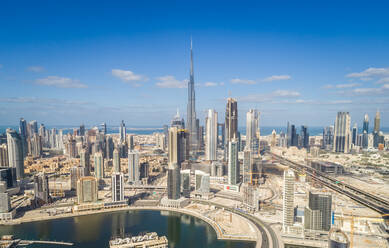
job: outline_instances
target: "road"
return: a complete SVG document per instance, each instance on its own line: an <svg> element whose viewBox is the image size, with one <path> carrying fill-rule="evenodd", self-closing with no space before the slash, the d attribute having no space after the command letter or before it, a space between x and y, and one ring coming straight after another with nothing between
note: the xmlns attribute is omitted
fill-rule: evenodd
<svg viewBox="0 0 389 248"><path fill-rule="evenodd" d="M192 200L194 199L190 200L193 202L197 202L202 204L213 205L220 208L224 208L224 209L239 215L247 219L248 219L254 223L261 233L262 237L262 248L279 248L279 244L277 235L276 234L272 228L254 216L248 213L232 208L225 206L224 205L212 202L203 200Z"/></svg>
<svg viewBox="0 0 389 248"><path fill-rule="evenodd" d="M345 183L341 182L335 178L329 176L325 173L323 173L306 165L300 164L295 162L273 153L267 152L278 160L283 164L289 166L294 169L298 171L303 171L323 185L351 198L355 201L385 216L385 218L389 218L389 202L386 200L364 191L360 189Z"/></svg>

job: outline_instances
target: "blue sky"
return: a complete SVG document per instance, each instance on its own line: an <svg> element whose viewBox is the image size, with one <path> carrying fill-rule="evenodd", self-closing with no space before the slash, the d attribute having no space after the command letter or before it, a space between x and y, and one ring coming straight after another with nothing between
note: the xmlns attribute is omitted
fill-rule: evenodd
<svg viewBox="0 0 389 248"><path fill-rule="evenodd" d="M104 121L114 126L124 119L128 126L156 126L169 123L178 107L185 117L187 93L186 84L189 74L190 37L193 37L195 79L198 117L204 122L205 111L209 108L217 109L220 122L224 116L226 97L231 96L238 99L240 127L245 124L245 113L250 108L257 108L261 113L261 124L267 126L285 125L288 120L298 125L321 126L333 124L337 111L350 111L352 120L361 125L364 113L368 113L372 121L377 108L381 111L382 126L389 126L389 19L387 15L389 3L384 1L211 1L3 1L0 12L0 124L7 125L17 124L20 117L52 125L98 124Z"/></svg>

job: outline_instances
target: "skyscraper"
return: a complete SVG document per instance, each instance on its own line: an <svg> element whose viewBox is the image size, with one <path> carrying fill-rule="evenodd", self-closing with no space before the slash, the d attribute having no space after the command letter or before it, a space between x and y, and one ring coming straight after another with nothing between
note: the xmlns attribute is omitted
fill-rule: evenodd
<svg viewBox="0 0 389 248"><path fill-rule="evenodd" d="M126 127L123 119L120 126L120 131L119 129L120 133L119 131L120 134L119 139L120 137L120 142L123 143L126 141Z"/></svg>
<svg viewBox="0 0 389 248"><path fill-rule="evenodd" d="M181 182L180 169L179 165L177 163L173 162L174 163L169 163L168 169L167 187L168 199L171 199L176 200L180 198L180 194L181 186L180 187Z"/></svg>
<svg viewBox="0 0 389 248"><path fill-rule="evenodd" d="M70 180L71 190L76 190L77 188L77 183L80 178L86 176L86 172L85 174L86 169L85 167L79 166L75 166L70 168Z"/></svg>
<svg viewBox="0 0 389 248"><path fill-rule="evenodd" d="M177 127L179 129L184 129L185 127L185 123L183 117L182 119L179 113L179 109L177 109L177 113L176 114L173 118L171 122L171 127Z"/></svg>
<svg viewBox="0 0 389 248"><path fill-rule="evenodd" d="M102 134L104 135L107 134L107 127L105 122L100 125Z"/></svg>
<svg viewBox="0 0 389 248"><path fill-rule="evenodd" d="M365 114L364 119L363 126L363 130L362 132L366 131L367 135L369 132L369 119L368 114Z"/></svg>
<svg viewBox="0 0 389 248"><path fill-rule="evenodd" d="M169 141L168 150L168 160L169 164L172 163L177 163L179 167L181 166L181 162L182 162L188 159L189 155L189 144L188 139L190 142L190 136L188 132L186 130L182 129L177 129L177 127L171 127L169 130L169 136L168 143Z"/></svg>
<svg viewBox="0 0 389 248"><path fill-rule="evenodd" d="M309 147L309 138L308 127L304 125L302 125L301 128L301 134L300 132L301 138L301 147L308 149Z"/></svg>
<svg viewBox="0 0 389 248"><path fill-rule="evenodd" d="M85 148L81 150L80 155L80 165L85 168L85 176L89 176L91 171L90 163L90 159L89 152Z"/></svg>
<svg viewBox="0 0 389 248"><path fill-rule="evenodd" d="M112 174L111 179L111 185L112 191L111 193L113 202L122 201L124 200L124 186L123 173L118 173L116 172Z"/></svg>
<svg viewBox="0 0 389 248"><path fill-rule="evenodd" d="M128 153L128 164L129 182L134 183L136 183L140 181L140 167L139 154L138 152L133 150L129 150Z"/></svg>
<svg viewBox="0 0 389 248"><path fill-rule="evenodd" d="M284 171L284 175L283 196L283 231L286 232L288 231L288 227L292 226L294 222L294 189L295 175L293 171L294 170L289 169Z"/></svg>
<svg viewBox="0 0 389 248"><path fill-rule="evenodd" d="M190 52L191 56L190 67L190 78L188 82L188 94L187 115L187 123L186 127L189 132L190 147L190 151L196 151L198 148L198 141L197 139L198 135L197 133L198 131L195 107L195 98L194 81L193 60L192 42L191 40L191 45Z"/></svg>
<svg viewBox="0 0 389 248"><path fill-rule="evenodd" d="M316 194L309 192L309 206L306 207L304 213L304 225L305 229L320 230L325 231L329 231L331 227L331 216L332 196L328 194Z"/></svg>
<svg viewBox="0 0 389 248"><path fill-rule="evenodd" d="M208 160L212 161L217 159L217 135L218 119L218 115L216 111L212 109L208 109L208 114L206 120L206 139L205 150L206 160Z"/></svg>
<svg viewBox="0 0 389 248"><path fill-rule="evenodd" d="M238 137L238 115L237 102L236 100L232 98L228 98L227 101L225 117L225 140L227 146L231 140L239 138Z"/></svg>
<svg viewBox="0 0 389 248"><path fill-rule="evenodd" d="M246 145L245 151L244 149L243 167L243 183L251 183L251 173L253 172L252 167L252 154L251 150L248 150Z"/></svg>
<svg viewBox="0 0 389 248"><path fill-rule="evenodd" d="M330 127L325 127L323 130L323 149L330 150L334 149L333 148L334 134L334 126L328 126Z"/></svg>
<svg viewBox="0 0 389 248"><path fill-rule="evenodd" d="M380 112L377 110L374 121L374 133L379 133L380 129Z"/></svg>
<svg viewBox="0 0 389 248"><path fill-rule="evenodd" d="M105 175L104 172L104 161L103 156L101 152L96 152L94 156L94 161L95 175L98 180L99 181L103 179Z"/></svg>
<svg viewBox="0 0 389 248"><path fill-rule="evenodd" d="M352 143L353 145L357 145L357 141L358 133L357 123L355 123L352 129Z"/></svg>
<svg viewBox="0 0 389 248"><path fill-rule="evenodd" d="M120 161L120 156L119 151L115 148L113 152L113 171L116 172L121 172Z"/></svg>
<svg viewBox="0 0 389 248"><path fill-rule="evenodd" d="M259 145L259 133L260 135L259 126L259 118L260 114L257 110L253 109L251 109L247 112L246 117L246 148L256 154L258 153Z"/></svg>
<svg viewBox="0 0 389 248"><path fill-rule="evenodd" d="M42 205L48 203L50 199L49 190L48 176L44 173L39 173L35 175L34 176L34 191L35 203L38 205Z"/></svg>
<svg viewBox="0 0 389 248"><path fill-rule="evenodd" d="M233 139L233 140L229 142L228 151L228 184L235 185L239 183L240 170L238 156L238 143L236 139Z"/></svg>
<svg viewBox="0 0 389 248"><path fill-rule="evenodd" d="M7 139L8 151L9 167L13 167L16 168L16 173L18 181L24 177L24 160L23 153L22 140L20 136L16 131L11 129L7 129Z"/></svg>
<svg viewBox="0 0 389 248"><path fill-rule="evenodd" d="M97 179L93 177L87 176L88 177L83 177L78 180L77 185L77 196L78 204L92 202L96 202L98 198L98 190Z"/></svg>
<svg viewBox="0 0 389 248"><path fill-rule="evenodd" d="M334 151L337 152L347 153L349 152L350 144L350 117L349 112L338 112L336 119L334 133Z"/></svg>
<svg viewBox="0 0 389 248"><path fill-rule="evenodd" d="M20 137L21 137L23 157L25 157L27 155L28 149L27 140L28 136L27 123L25 119L21 118L20 117L19 129Z"/></svg>
<svg viewBox="0 0 389 248"><path fill-rule="evenodd" d="M106 141L106 155L107 159L112 159L113 157L114 145L113 140L111 136L107 136Z"/></svg>

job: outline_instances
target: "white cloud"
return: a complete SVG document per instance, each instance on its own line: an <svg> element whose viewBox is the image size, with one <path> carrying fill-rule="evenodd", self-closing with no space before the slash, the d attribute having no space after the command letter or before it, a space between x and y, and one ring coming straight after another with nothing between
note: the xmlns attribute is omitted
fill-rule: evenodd
<svg viewBox="0 0 389 248"><path fill-rule="evenodd" d="M213 87L218 86L218 83L212 82L207 82L203 85L206 87Z"/></svg>
<svg viewBox="0 0 389 248"><path fill-rule="evenodd" d="M367 79L371 77L377 77L388 76L389 74L389 68L377 68L371 67L361 72L358 72L347 74L346 77L353 78L358 78Z"/></svg>
<svg viewBox="0 0 389 248"><path fill-rule="evenodd" d="M330 85L326 85L322 87L326 89L337 88L337 89L352 88L357 87L361 85L360 83L347 83L349 84L344 84Z"/></svg>
<svg viewBox="0 0 389 248"><path fill-rule="evenodd" d="M245 79L233 78L235 79L231 79L230 82L234 84L247 84L251 85L257 83L253 80L249 80Z"/></svg>
<svg viewBox="0 0 389 248"><path fill-rule="evenodd" d="M135 74L134 72L128 70L112 69L112 75L118 78L122 81L124 82L133 84L134 86L140 86L140 84L138 83L134 84L136 82L144 81L148 81L148 78L142 75Z"/></svg>
<svg viewBox="0 0 389 248"><path fill-rule="evenodd" d="M350 100L336 100L328 102L328 104L336 104L334 105L339 104L350 104L353 102Z"/></svg>
<svg viewBox="0 0 389 248"><path fill-rule="evenodd" d="M186 88L187 86L187 80L181 80L183 81L177 80L174 76L168 75L167 76L163 76L156 79L160 82L156 82L156 86L162 88Z"/></svg>
<svg viewBox="0 0 389 248"><path fill-rule="evenodd" d="M382 78L377 81L377 84L385 83L389 83L389 77L384 77L386 78Z"/></svg>
<svg viewBox="0 0 389 248"><path fill-rule="evenodd" d="M269 82L281 80L287 80L291 79L291 76L287 75L275 75L268 77L262 80L264 82Z"/></svg>
<svg viewBox="0 0 389 248"><path fill-rule="evenodd" d="M272 96L277 97L296 97L300 96L300 93L296 91L284 90L277 90L272 93Z"/></svg>
<svg viewBox="0 0 389 248"><path fill-rule="evenodd" d="M48 77L35 80L35 83L41 85L57 87L62 88L87 88L87 85L84 84L79 81L79 80L61 77L55 76L48 76Z"/></svg>
<svg viewBox="0 0 389 248"><path fill-rule="evenodd" d="M208 82L204 83L205 88L206 87L210 87L223 86L224 84L224 82L216 83L218 82Z"/></svg>
<svg viewBox="0 0 389 248"><path fill-rule="evenodd" d="M379 88L357 88L353 90L353 93L360 94L368 94L377 93L381 93L381 89Z"/></svg>
<svg viewBox="0 0 389 248"><path fill-rule="evenodd" d="M38 66L31 66L27 67L27 70L33 72L41 72L45 70L44 67Z"/></svg>

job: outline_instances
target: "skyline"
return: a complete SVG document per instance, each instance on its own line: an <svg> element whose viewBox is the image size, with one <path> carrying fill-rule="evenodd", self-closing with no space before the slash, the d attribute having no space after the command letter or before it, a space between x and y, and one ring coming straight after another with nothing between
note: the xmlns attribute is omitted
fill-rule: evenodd
<svg viewBox="0 0 389 248"><path fill-rule="evenodd" d="M16 125L20 117L49 125L76 125L83 123L90 125L105 122L111 125L119 124L122 119L130 126L169 124L178 107L181 113L185 113L190 64L190 36L193 36L194 69L197 115L203 126L207 109L215 109L219 114L219 121L223 120L226 100L230 95L238 100L239 126L245 126L245 113L251 108L257 108L261 113L260 122L261 126L284 126L287 121L298 125L319 126L333 125L337 111L350 111L352 124L362 125L364 114L368 112L371 122L378 108L381 112L381 121L383 128L389 126L389 66L386 60L389 50L385 45L389 40L389 36L385 29L389 21L385 19L384 6L366 6L356 1L352 8L345 3L327 4L317 11L307 2L300 7L284 2L288 8L277 9L275 5L260 3L252 4L252 10L227 3L223 5L198 3L187 9L185 4L163 5L156 2L150 7L142 3L132 4L121 2L116 5L96 4L89 12L88 18L84 18L83 9L90 6L85 2L71 8L59 3L24 3L35 11L30 11L26 8L15 10L15 4L7 2L2 11L0 19L5 31L0 34L0 81L3 89L0 93L0 125Z"/></svg>

